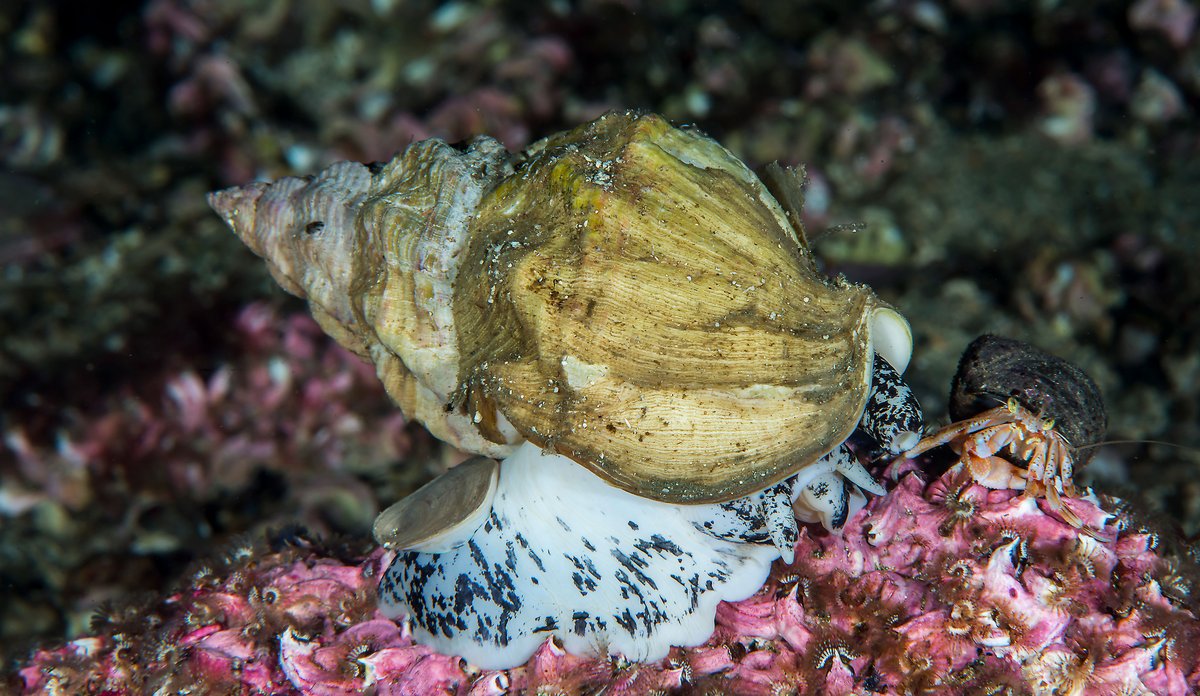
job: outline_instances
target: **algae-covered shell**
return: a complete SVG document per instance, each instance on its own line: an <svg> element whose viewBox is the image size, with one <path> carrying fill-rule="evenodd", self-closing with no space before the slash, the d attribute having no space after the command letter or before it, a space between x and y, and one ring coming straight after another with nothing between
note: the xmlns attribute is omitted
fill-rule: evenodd
<svg viewBox="0 0 1200 696"><path fill-rule="evenodd" d="M374 362L390 393L406 413L452 444L475 453L503 457L524 439L574 459L616 486L643 497L674 503L721 502L753 493L809 464L847 438L861 416L871 378L873 325L902 326L868 288L825 277L816 268L801 233L754 174L727 150L695 130L675 129L657 116L618 112L538 143L512 158L493 140L479 137L464 151L435 140L419 142L379 169L341 162L310 180L291 179L216 192L209 201L248 244L266 259L284 288L309 300L318 319L340 342Z"/></svg>

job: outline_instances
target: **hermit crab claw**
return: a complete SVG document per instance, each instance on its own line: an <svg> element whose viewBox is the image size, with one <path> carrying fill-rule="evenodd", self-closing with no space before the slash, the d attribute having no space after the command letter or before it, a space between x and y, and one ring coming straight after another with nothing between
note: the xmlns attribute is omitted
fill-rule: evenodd
<svg viewBox="0 0 1200 696"><path fill-rule="evenodd" d="M379 544L391 550L405 550L429 553L443 553L463 545L473 536L490 513L499 478L499 465L494 459L478 456L463 462L388 508L377 517L373 527L373 536Z"/></svg>

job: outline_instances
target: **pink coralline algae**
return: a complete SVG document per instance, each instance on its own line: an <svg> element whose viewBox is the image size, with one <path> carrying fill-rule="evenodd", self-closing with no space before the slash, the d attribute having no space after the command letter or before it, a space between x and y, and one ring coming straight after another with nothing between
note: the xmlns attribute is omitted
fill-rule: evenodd
<svg viewBox="0 0 1200 696"><path fill-rule="evenodd" d="M47 624L21 623L22 611L49 617L77 636L98 606L161 586L161 571L177 574L184 563L237 535L261 536L265 530L299 525L317 535L346 534L366 541L381 497L394 498L424 474L419 466L403 467L412 447L429 448L386 397L372 367L333 343L308 315L281 316L264 303L243 307L230 328L227 357L193 364L181 356L133 383L121 384L108 394L62 409L61 420L50 426L38 421L6 421L0 429L0 525L18 558L38 558L5 568L31 584L48 588L48 595L29 594L27 610L17 601L20 583L0 587L0 622L16 637L55 630ZM15 658L19 639L0 645L2 660ZM424 457L431 470L442 463L435 457Z"/></svg>
<svg viewBox="0 0 1200 696"><path fill-rule="evenodd" d="M205 377L195 368L167 371L158 399L124 391L107 398L98 414L80 414L60 431L53 447L33 440L17 425L6 430L0 452L12 456L16 466L0 470L0 519L23 514L39 503L50 503L77 514L90 506L107 506L131 489L145 506L163 501L210 500L245 488L259 471L279 471L315 490L323 484L340 486L361 505L374 506L372 492L350 474L365 467L382 468L404 456L410 444L402 415L387 403L371 366L327 340L311 317L298 314L283 318L265 304L251 304L239 312L232 332L239 352L237 359L208 369ZM300 492L294 508L307 508L312 492ZM298 521L318 525L320 516ZM125 517L135 517L136 508L122 513ZM373 512L364 514L365 530Z"/></svg>
<svg viewBox="0 0 1200 696"><path fill-rule="evenodd" d="M524 666L502 672L477 670L462 660L414 644L408 625L384 619L375 606L375 585L388 554L341 561L302 538L279 550L240 548L219 568L203 568L184 589L148 606L98 618L96 635L33 654L17 674L23 693L164 693L198 684L205 693L405 694L604 693L1039 694L1191 694L1200 688L1200 623L1192 590L1195 566L1114 500L1071 499L1067 503L1092 532L1086 535L1050 514L1045 503L1013 491L990 491L951 471L929 484L911 470L888 495L874 499L837 537L810 526L802 533L793 565L777 564L768 583L753 598L719 607L716 632L704 646L675 650L659 664L576 658L548 640Z"/></svg>

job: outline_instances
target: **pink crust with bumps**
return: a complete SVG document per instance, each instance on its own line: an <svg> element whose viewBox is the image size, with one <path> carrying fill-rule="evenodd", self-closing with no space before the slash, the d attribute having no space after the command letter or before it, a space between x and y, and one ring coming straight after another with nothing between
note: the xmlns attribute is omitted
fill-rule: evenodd
<svg viewBox="0 0 1200 696"><path fill-rule="evenodd" d="M324 557L306 545L244 556L219 572L199 575L186 591L109 621L108 632L33 654L17 675L25 692L145 693L199 683L215 692L357 694L369 688L378 694L496 694L541 688L573 695L608 685L607 693L639 694L654 691L754 693L985 693L1190 694L1200 689L1200 626L1184 563L1160 546L1157 537L1121 515L1093 539L1047 514L1038 502L1010 491L989 491L951 473L927 485L912 472L888 495L875 499L847 525L842 538L805 528L792 566L778 564L764 589L748 600L719 607L716 633L705 646L674 650L665 662L650 665L577 658L546 642L525 666L503 672L479 672L461 661L413 644L408 628L383 618L375 608L374 585L387 556L378 552L354 566ZM1070 500L1071 507L1092 529L1100 529L1107 515L1090 501Z"/></svg>

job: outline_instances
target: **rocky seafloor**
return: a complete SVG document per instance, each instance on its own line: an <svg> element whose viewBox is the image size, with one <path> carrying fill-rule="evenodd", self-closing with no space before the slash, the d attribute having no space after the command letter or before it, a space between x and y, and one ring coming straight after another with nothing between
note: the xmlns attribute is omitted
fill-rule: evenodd
<svg viewBox="0 0 1200 696"><path fill-rule="evenodd" d="M204 204L204 191L253 180L309 172L337 159L382 160L414 139L491 134L513 149L614 108L639 107L699 126L754 166L775 160L808 167L807 221L826 269L870 284L911 319L917 344L908 376L933 422L941 418L958 353L978 334L989 332L1025 339L1087 369L1105 394L1114 444L1102 449L1081 479L1127 500L1144 527L1168 539L1186 566L1200 528L1200 275L1200 130L1200 45L1195 4L1186 0L1002 3L989 0L705 3L586 0L533 6L521 3L170 0L107 4L87 16L53 3L0 2L0 253L0 659L15 667L33 647L81 637L127 607L188 586L198 572L297 535L346 540L345 563L365 555L373 513L454 460L388 404L371 371L331 344ZM1192 587L1184 571L1173 599L1184 607Z"/></svg>
<svg viewBox="0 0 1200 696"><path fill-rule="evenodd" d="M663 660L650 664L569 655L555 638L547 639L524 665L505 670L483 670L415 643L409 622L386 619L375 605L373 589L389 558L381 551L355 561L299 535L245 548L220 563L201 568L175 592L134 610L104 611L90 636L33 655L18 673L24 693L270 693L415 695L422 694L737 694L741 695L902 693L985 694L1192 694L1200 684L1200 606L1186 588L1198 575L1179 547L1143 527L1135 514L1113 499L1072 500L1069 507L1092 533L1084 536L1033 500L1011 491L986 491L959 471L928 481L920 472L906 471L888 495L875 498L838 536L806 528L797 543L795 563L779 562L762 590L744 601L718 606L715 634L701 646L674 650Z"/></svg>

